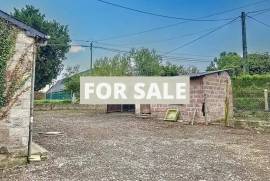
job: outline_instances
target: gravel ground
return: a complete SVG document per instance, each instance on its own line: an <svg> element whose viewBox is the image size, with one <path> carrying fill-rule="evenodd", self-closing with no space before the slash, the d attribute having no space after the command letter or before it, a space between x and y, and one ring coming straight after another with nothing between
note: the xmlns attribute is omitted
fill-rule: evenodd
<svg viewBox="0 0 270 181"><path fill-rule="evenodd" d="M64 111L53 111L49 112L36 112L35 116L34 141L44 147L49 151L49 160L11 169L0 172L0 180L190 180L270 180L270 134L259 134L251 131L227 128L221 126L215 125L206 126L202 125L184 125L180 123L176 123L135 118L133 114L104 114L94 115L86 112ZM64 136L53 136L47 137L36 134L44 131L59 131L64 132Z"/></svg>

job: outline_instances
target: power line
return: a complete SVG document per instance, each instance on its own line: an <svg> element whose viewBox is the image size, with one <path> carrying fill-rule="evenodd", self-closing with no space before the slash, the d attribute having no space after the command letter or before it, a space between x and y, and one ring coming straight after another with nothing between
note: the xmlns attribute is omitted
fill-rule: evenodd
<svg viewBox="0 0 270 181"><path fill-rule="evenodd" d="M219 12L211 14L210 16L214 16L222 14L227 13L241 9L245 8L259 4L269 1L270 0L263 0L259 1L256 2L252 3L251 3L244 5L234 8L233 8Z"/></svg>
<svg viewBox="0 0 270 181"><path fill-rule="evenodd" d="M93 46L93 48L96 48L109 51L120 53L130 53L130 51L122 50L111 48L104 47L100 46Z"/></svg>
<svg viewBox="0 0 270 181"><path fill-rule="evenodd" d="M196 57L213 58L217 56L214 55L206 55L186 53L175 53L171 55L175 55L177 56L173 56L163 55L167 53L165 52L164 52L157 50L157 53L161 54L163 57L170 58L188 58L184 56L186 55L189 56L193 56L192 58ZM105 47L107 48L103 50L118 50L115 52L122 52L126 53L129 51L125 50L121 50L113 48L109 48ZM132 47L129 48L130 47L125 47L127 48L132 49ZM100 47L105 48L101 46L97 47L100 48ZM106 44L108 45L107 42ZM102 42L101 44L103 44ZM114 47L114 44L113 45Z"/></svg>
<svg viewBox="0 0 270 181"><path fill-rule="evenodd" d="M193 59L202 60L201 58L199 59L195 57L200 57L213 58L216 56L212 55L206 55L192 54L188 53L174 54L172 55L180 55L178 56L174 56L162 55L162 54L166 52L157 51L157 53L161 54L161 57L162 57L170 59ZM102 49L102 50L114 52L119 53L130 53L130 51L128 50L115 49L115 48L100 46L93 46L92 48ZM90 48L91 46L92 45L78 44L68 44L70 45L62 44L55 44L51 43L46 45L47 46L56 46L71 47L75 47ZM16 42L19 44L28 45L27 43L23 42ZM186 57L182 55L187 55L192 56L194 57ZM42 44L37 44L40 45L45 46Z"/></svg>
<svg viewBox="0 0 270 181"><path fill-rule="evenodd" d="M248 12L246 13L249 14L261 13L259 14L264 13L270 11L270 8L264 8L266 9L256 10Z"/></svg>
<svg viewBox="0 0 270 181"><path fill-rule="evenodd" d="M207 63L211 61L209 60L198 59L191 57L175 57L165 56L161 55L160 57L165 60L174 61L190 62L202 62L206 63L207 61ZM130 53L130 51L121 50L117 49L110 48L98 46L93 46L93 48L96 48L108 51L119 53Z"/></svg>
<svg viewBox="0 0 270 181"><path fill-rule="evenodd" d="M202 34L200 33L204 32L214 29L213 26L212 28L208 28L203 30L192 33L188 33L177 36L169 37L171 38L167 38L160 40L156 40L147 42L143 41L145 42L140 42L125 44L114 44L108 43L96 42L98 43L111 46L117 46L121 47L128 46L140 45L151 44L164 43L164 42L176 40L180 38L193 36L195 35ZM129 48L131 47L127 47Z"/></svg>
<svg viewBox="0 0 270 181"><path fill-rule="evenodd" d="M172 27L173 27L186 23L191 22L189 21L183 21L181 22L175 23L163 26L161 26L155 27L150 29L137 32L133 33L125 34L117 36L114 36L102 39L96 40L99 41L105 41L115 39L126 38L124 37L134 36L142 34L160 30L165 29ZM205 16L199 17L200 18L208 18L210 17L219 15L235 11L241 9L256 5L270 0L262 0L260 1L256 1L258 2L251 3L241 6L234 8L233 8L219 12L210 14Z"/></svg>
<svg viewBox="0 0 270 181"><path fill-rule="evenodd" d="M204 19L188 18L179 17L164 15L155 13L141 10L132 8L118 4L107 1L101 0L96 0L98 1L112 6L128 10L140 13L149 15L154 16L165 18L172 19L182 20L189 21L223 21L230 20L230 18L220 19Z"/></svg>
<svg viewBox="0 0 270 181"><path fill-rule="evenodd" d="M162 55L160 55L160 57L170 60L186 61L197 62L209 62L209 60L203 59L198 59L191 57L177 57ZM103 50L119 53L130 53L130 51L123 50L112 48L105 47L99 46L93 46L93 48L101 49Z"/></svg>
<svg viewBox="0 0 270 181"><path fill-rule="evenodd" d="M254 21L267 27L268 28L270 28L270 25L263 22L253 17L249 16L246 17L248 17Z"/></svg>
<svg viewBox="0 0 270 181"><path fill-rule="evenodd" d="M171 50L167 52L166 53L166 54L170 54L170 53L182 48L183 48L203 38L208 36L217 31L230 24L237 20L239 17L236 18L231 21L229 21L229 22L222 25L216 28L215 29L204 34L195 39L188 42L182 45Z"/></svg>
<svg viewBox="0 0 270 181"><path fill-rule="evenodd" d="M195 59L191 58L170 58L162 57L163 60L174 61L182 61L186 62L184 61L189 62L197 62L208 63L212 60Z"/></svg>
<svg viewBox="0 0 270 181"><path fill-rule="evenodd" d="M102 39L96 40L99 41L105 41L110 40L123 38L127 37L134 36L142 34L147 33L154 31L156 31L169 28L172 27L174 27L188 22L190 21L182 21L184 22L180 22L176 23L163 26L160 26L145 30L133 33L130 33L117 36L114 36Z"/></svg>
<svg viewBox="0 0 270 181"><path fill-rule="evenodd" d="M210 60L194 58L195 57L180 57L174 56L160 55L161 59L165 61L172 61L191 62L200 62L204 63L206 62L210 62ZM113 48L104 47L100 46L92 46L92 48L101 49L107 51L109 51L117 53L130 53L130 51L117 49ZM64 44L48 44L45 46L69 46L82 47L86 48L86 47L90 48L91 46L92 45L75 44L66 45ZM24 45L28 43L22 42L16 42Z"/></svg>

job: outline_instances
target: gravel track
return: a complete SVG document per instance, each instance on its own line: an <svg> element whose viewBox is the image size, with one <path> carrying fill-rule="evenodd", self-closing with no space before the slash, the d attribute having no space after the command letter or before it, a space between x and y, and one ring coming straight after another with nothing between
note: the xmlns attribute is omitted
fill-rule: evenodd
<svg viewBox="0 0 270 181"><path fill-rule="evenodd" d="M250 131L237 129L227 128L217 125L211 125L207 126L201 125L184 125L180 123L167 122L147 119L140 119L131 114L120 113L102 114L93 114L80 111L48 111L44 112L38 111L35 115L34 133L33 138L35 142L46 148L49 152L49 156L48 160L2 171L0 171L0 180L105 180L202 180L270 180L270 134L260 134ZM65 134L62 136L50 136L38 135L37 132L60 131Z"/></svg>

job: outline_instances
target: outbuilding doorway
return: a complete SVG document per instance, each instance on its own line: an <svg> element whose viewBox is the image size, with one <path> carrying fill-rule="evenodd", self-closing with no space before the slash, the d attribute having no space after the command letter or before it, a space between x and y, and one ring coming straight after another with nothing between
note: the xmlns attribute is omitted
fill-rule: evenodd
<svg viewBox="0 0 270 181"><path fill-rule="evenodd" d="M135 104L108 104L107 107L107 111L108 113L117 112L126 112L135 113Z"/></svg>

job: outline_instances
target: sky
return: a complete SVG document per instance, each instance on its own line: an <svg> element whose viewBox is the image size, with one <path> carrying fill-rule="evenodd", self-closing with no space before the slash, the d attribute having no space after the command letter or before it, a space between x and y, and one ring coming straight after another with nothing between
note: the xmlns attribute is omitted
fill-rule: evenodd
<svg viewBox="0 0 270 181"><path fill-rule="evenodd" d="M153 49L162 55L195 39L215 28L226 24L230 20L212 21L194 21L185 23L175 26L137 35L113 39L109 38L140 32L154 28L182 22L184 20L166 18L153 16L115 7L96 0L35 0L0 0L1 5L0 9L8 13L13 11L14 8L22 8L26 5L33 5L46 15L47 19L56 21L69 27L70 36L74 44L89 44L78 40L89 40L94 41L94 46L118 49L126 51L133 47L138 48L143 47ZM223 51L233 51L242 54L241 35L241 23L239 18L236 21L201 39L182 48L176 50L167 55L179 57L176 59L170 59L171 63L178 64L186 66L193 65L203 71L213 58L218 55ZM260 1L261 0L154 0L105 0L118 4L132 8L169 16L189 18L197 18L243 6ZM260 14L249 14L260 21L269 25L268 27L248 18L246 22L247 24L247 44L249 53L260 52L270 52L270 15L270 11ZM85 70L90 68L90 48L72 47L64 63L65 67L70 66L80 65L80 70ZM241 11L248 12L270 8L270 0L266 0L262 2L245 8L203 19L225 19L240 16ZM95 48L93 50L93 60L106 56L112 56L117 53Z"/></svg>

